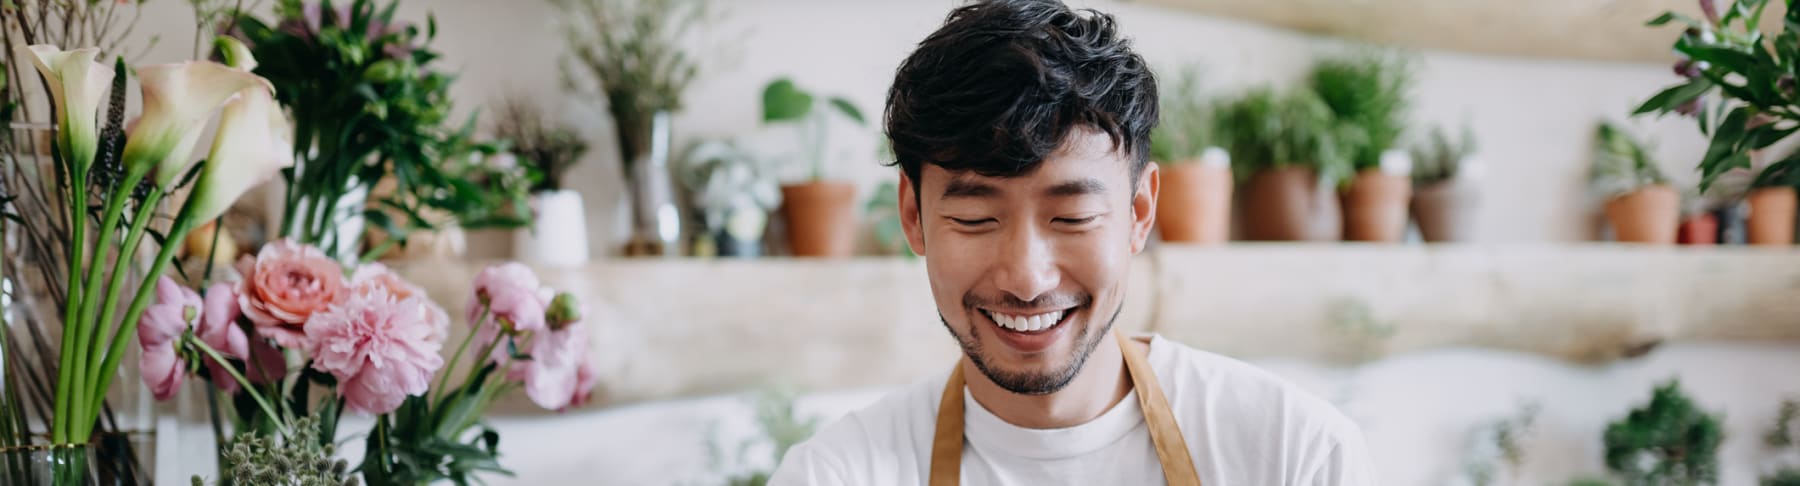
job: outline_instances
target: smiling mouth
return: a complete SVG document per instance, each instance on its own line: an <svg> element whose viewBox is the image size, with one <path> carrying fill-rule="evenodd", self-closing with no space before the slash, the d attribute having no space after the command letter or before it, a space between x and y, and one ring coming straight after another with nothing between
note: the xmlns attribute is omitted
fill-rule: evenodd
<svg viewBox="0 0 1800 486"><path fill-rule="evenodd" d="M980 309L993 322L1003 329L1014 332L1029 334L1040 334L1054 330L1068 320L1078 308L1073 307L1065 309L1035 314L1012 314Z"/></svg>

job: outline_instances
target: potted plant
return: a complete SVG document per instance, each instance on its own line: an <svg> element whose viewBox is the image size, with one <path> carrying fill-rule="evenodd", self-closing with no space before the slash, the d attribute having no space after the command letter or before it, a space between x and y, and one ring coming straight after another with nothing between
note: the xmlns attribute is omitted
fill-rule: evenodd
<svg viewBox="0 0 1800 486"><path fill-rule="evenodd" d="M837 114L859 125L866 123L861 111L851 102L841 97L821 97L805 91L790 79L780 78L768 84L763 93L764 123L789 126L797 135L796 153L791 156L808 168L808 178L803 182L781 185L783 212L786 220L790 245L794 255L804 257L849 257L854 249L856 213L856 187L852 182L826 179L824 171L832 114Z"/></svg>
<svg viewBox="0 0 1800 486"><path fill-rule="evenodd" d="M1608 424L1603 436L1605 465L1611 473L1629 485L1687 485L1716 484L1719 476L1718 450L1726 434L1720 419L1701 408L1681 390L1679 382L1672 380L1655 388L1649 403L1634 409L1625 417Z"/></svg>
<svg viewBox="0 0 1800 486"><path fill-rule="evenodd" d="M515 161L523 162L532 180L530 202L533 218L532 227L514 230L514 253L517 258L547 265L578 265L588 260L588 250L585 211L581 193L564 187L564 177L589 148L577 131L566 125L546 120L541 109L534 103L516 94L504 99L497 108L492 130L495 137L506 142Z"/></svg>
<svg viewBox="0 0 1800 486"><path fill-rule="evenodd" d="M1800 102L1795 99L1795 70L1800 64L1800 50L1790 48L1800 37L1800 11L1788 8L1782 30L1772 38L1759 30L1768 0L1699 1L1702 17L1696 18L1668 11L1647 23L1655 27L1678 21L1688 27L1674 43L1674 50L1681 58L1674 64L1674 72L1685 80L1648 98L1634 113L1675 113L1696 118L1700 131L1711 139L1709 148L1699 164L1703 194L1723 174L1751 168L1753 155L1792 136L1800 126ZM1792 245L1794 237L1795 187L1800 186L1800 157L1792 155L1765 166L1751 184L1748 238L1752 245Z"/></svg>
<svg viewBox="0 0 1800 486"><path fill-rule="evenodd" d="M1596 146L1592 171L1592 182L1597 194L1605 199L1605 214L1613 229L1616 241L1634 243L1673 244L1676 238L1681 206L1680 193L1667 183L1667 179L1650 159L1648 152L1644 145L1609 123L1604 122L1596 130Z"/></svg>
<svg viewBox="0 0 1800 486"><path fill-rule="evenodd" d="M603 100L614 123L621 165L628 180L633 229L625 253L634 256L674 254L680 241L680 211L675 207L669 176L671 113L682 109L685 92L701 71L697 55L686 48L689 35L713 19L710 0L553 0L567 21L563 30L574 64L563 72L566 87ZM574 73L579 69L598 86L591 87Z"/></svg>
<svg viewBox="0 0 1800 486"><path fill-rule="evenodd" d="M1156 223L1163 241L1221 245L1229 239L1233 183L1229 152L1218 146L1219 140L1215 129L1212 108L1199 91L1197 70L1184 70L1173 90L1164 92L1160 105L1161 121L1151 137L1151 157L1160 164L1161 190L1157 204Z"/></svg>
<svg viewBox="0 0 1800 486"><path fill-rule="evenodd" d="M1310 86L1330 109L1347 134L1341 141L1356 171L1345 194L1344 213L1345 239L1353 241L1398 242L1404 235L1411 192L1411 164L1405 152L1393 150L1396 142L1405 129L1406 96L1412 80L1409 65L1402 57L1372 54L1324 59L1316 63L1310 77Z"/></svg>
<svg viewBox="0 0 1800 486"><path fill-rule="evenodd" d="M678 172L680 180L690 191L693 206L699 214L705 234L718 256L753 257L763 254L762 243L770 212L781 200L772 167L734 140L709 140L694 143L684 154Z"/></svg>
<svg viewBox="0 0 1800 486"><path fill-rule="evenodd" d="M1460 136L1452 139L1442 127L1434 127L1423 143L1413 148L1412 155L1413 169L1412 173L1413 193L1410 211L1424 241L1432 243L1469 241L1473 239L1473 218L1479 206L1479 194L1476 188L1466 182L1473 178L1475 171L1471 159L1476 143L1472 132L1465 126Z"/></svg>
<svg viewBox="0 0 1800 486"><path fill-rule="evenodd" d="M1297 90L1283 96L1268 88L1256 88L1220 107L1217 126L1234 162L1233 168L1237 177L1244 182L1241 187L1242 233L1245 240L1280 241L1333 241L1341 237L1341 222L1336 188L1351 172L1350 160L1339 145L1343 131L1333 118L1331 111L1311 90Z"/></svg>

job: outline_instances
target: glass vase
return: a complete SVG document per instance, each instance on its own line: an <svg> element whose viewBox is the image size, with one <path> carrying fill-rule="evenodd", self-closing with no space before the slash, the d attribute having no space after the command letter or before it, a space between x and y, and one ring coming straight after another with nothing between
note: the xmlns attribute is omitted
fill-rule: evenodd
<svg viewBox="0 0 1800 486"><path fill-rule="evenodd" d="M666 112L658 112L642 120L618 120L622 161L626 172L632 215L631 236L625 252L627 256L653 256L678 254L681 228L681 214L673 199L669 170L671 136L670 115Z"/></svg>

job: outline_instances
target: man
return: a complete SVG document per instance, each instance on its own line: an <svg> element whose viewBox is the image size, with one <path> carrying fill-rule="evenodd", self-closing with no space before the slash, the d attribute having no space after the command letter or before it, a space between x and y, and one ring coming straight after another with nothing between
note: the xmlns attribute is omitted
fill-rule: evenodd
<svg viewBox="0 0 1800 486"><path fill-rule="evenodd" d="M990 0L959 7L899 68L887 102L887 129L902 175L899 194L908 244L924 258L942 322L965 351L963 359L947 371L844 418L788 452L771 485L1187 485L1232 486L1373 484L1360 430L1329 404L1248 365L1163 339L1118 337L1111 328L1121 312L1132 256L1142 250L1151 230L1158 188L1157 166L1147 163L1148 137L1157 119L1156 79L1105 13L1072 10L1056 0Z"/></svg>

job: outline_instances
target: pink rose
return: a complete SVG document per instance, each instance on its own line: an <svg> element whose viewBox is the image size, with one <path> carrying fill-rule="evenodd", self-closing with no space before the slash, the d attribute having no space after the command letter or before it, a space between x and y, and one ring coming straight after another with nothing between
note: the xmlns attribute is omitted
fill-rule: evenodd
<svg viewBox="0 0 1800 486"><path fill-rule="evenodd" d="M346 409L368 414L379 414L393 411L410 395L420 395L428 390L430 376L444 364L439 354L441 343L434 330L445 315L420 295L397 300L385 288L375 287L366 292L352 292L343 300L312 316L304 326L307 351L314 357L313 368L337 377L339 394L346 399Z"/></svg>
<svg viewBox="0 0 1800 486"><path fill-rule="evenodd" d="M241 310L257 327L258 333L276 341L281 347L302 348L303 327L311 315L324 310L345 294L342 268L317 248L299 245L291 240L280 240L267 245L252 259L246 258L239 263L243 279L236 288Z"/></svg>
<svg viewBox="0 0 1800 486"><path fill-rule="evenodd" d="M197 293L182 286L166 275L157 281L155 290L156 302L146 308L140 319L137 329L138 340L141 347L140 360L140 373L145 383L151 390L156 400L165 400L173 396L182 383L187 366L177 350L178 339L201 319L202 301Z"/></svg>

